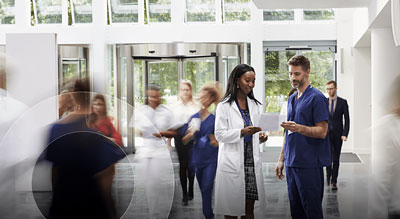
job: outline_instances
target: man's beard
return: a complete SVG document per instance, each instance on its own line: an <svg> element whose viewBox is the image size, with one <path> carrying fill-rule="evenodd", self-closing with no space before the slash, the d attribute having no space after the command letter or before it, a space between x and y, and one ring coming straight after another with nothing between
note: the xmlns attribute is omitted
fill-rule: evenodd
<svg viewBox="0 0 400 219"><path fill-rule="evenodd" d="M295 80L291 81L291 84L292 88L298 89L300 87L304 84L304 79L300 80L302 81ZM294 85L293 82L297 82L297 85Z"/></svg>

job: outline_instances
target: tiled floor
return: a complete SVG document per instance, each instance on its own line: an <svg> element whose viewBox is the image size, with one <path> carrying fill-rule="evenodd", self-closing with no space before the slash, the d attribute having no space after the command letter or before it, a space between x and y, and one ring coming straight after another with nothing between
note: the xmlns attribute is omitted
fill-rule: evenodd
<svg viewBox="0 0 400 219"><path fill-rule="evenodd" d="M368 176L370 160L370 156L360 156L362 163L342 163L340 167L340 172L338 182L339 191L332 191L329 187L325 186L325 194L323 204L324 214L324 218L330 219L345 218L343 219L366 218L367 200ZM142 182L135 181L135 169L137 164L131 164L123 162L118 164L113 193L115 198L119 214L124 218L148 218L148 209ZM274 173L275 163L263 163L263 169L266 195L267 199L267 218L275 219L290 218L289 206L286 185L286 181L281 181L275 178ZM170 188L174 193L169 218L191 218L202 218L201 199L199 188L196 181L194 200L190 202L188 206L181 206L182 192L180 186L178 171L178 164L174 163L171 169L171 180L175 180L175 185ZM17 218L35 219L44 218L38 208L36 203L37 201L43 210L48 206L51 194L46 192L36 193L34 198L32 193L20 192L16 201L17 203ZM222 216L218 216L215 218L222 218ZM5 217L0 215L0 219Z"/></svg>

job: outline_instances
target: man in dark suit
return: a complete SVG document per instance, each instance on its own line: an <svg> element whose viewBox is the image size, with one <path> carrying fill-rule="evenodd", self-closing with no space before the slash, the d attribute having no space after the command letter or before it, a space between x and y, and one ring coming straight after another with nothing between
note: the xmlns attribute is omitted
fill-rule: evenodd
<svg viewBox="0 0 400 219"><path fill-rule="evenodd" d="M332 190L337 190L337 178L338 176L341 150L343 141L347 141L347 137L349 132L350 124L348 105L346 100L337 96L337 83L334 81L328 81L326 85L326 89L329 95L328 102L329 100L329 127L328 125L330 143L332 152L332 165L326 167L327 177L327 182L329 186L332 182ZM344 119L344 125L343 122L343 117Z"/></svg>

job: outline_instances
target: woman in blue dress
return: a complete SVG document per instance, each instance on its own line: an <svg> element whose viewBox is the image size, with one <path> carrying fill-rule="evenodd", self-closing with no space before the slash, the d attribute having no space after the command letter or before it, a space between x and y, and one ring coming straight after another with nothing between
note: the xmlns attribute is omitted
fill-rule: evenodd
<svg viewBox="0 0 400 219"><path fill-rule="evenodd" d="M191 163L195 169L195 173L202 195L202 200L203 214L207 219L215 217L214 216L211 205L212 203L212 194L217 165L218 153L218 143L214 136L214 132L215 116L209 112L209 108L213 103L217 105L221 98L220 92L216 84L207 84L200 89L198 97L199 98L199 102L202 106L201 110L192 116L187 124L182 129L183 136L182 141L185 144L193 140L195 142L192 148L192 156Z"/></svg>

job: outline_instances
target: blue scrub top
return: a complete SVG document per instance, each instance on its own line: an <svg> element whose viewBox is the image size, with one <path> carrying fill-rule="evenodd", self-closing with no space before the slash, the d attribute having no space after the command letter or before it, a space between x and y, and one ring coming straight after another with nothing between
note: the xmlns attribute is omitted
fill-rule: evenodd
<svg viewBox="0 0 400 219"><path fill-rule="evenodd" d="M215 122L215 117L212 113L206 119L201 121L200 130L196 132L194 142L191 153L191 164L195 167L203 167L211 163L217 163L218 155L218 147L213 146L210 144L210 140L209 135L214 134ZM189 119L188 123L185 124L181 131L182 136L185 135L188 128L188 125L193 118L200 118L200 114L196 113Z"/></svg>
<svg viewBox="0 0 400 219"><path fill-rule="evenodd" d="M286 138L284 151L285 159L285 165L289 167L310 168L327 166L331 165L331 156L328 133L324 139L307 137L298 133L291 133L287 130L285 134ZM288 101L287 120L296 122L298 124L309 126L315 126L316 123L323 121L329 121L329 116L328 103L327 99L318 89L313 88L310 84L301 97L296 100L297 92L290 96Z"/></svg>

